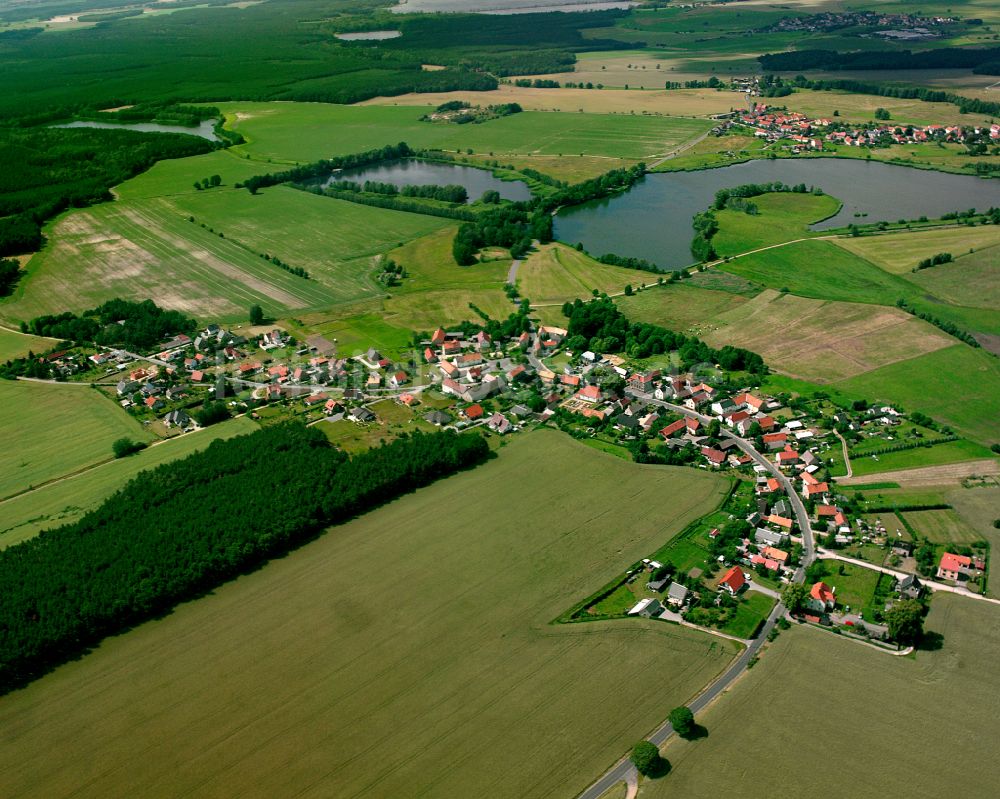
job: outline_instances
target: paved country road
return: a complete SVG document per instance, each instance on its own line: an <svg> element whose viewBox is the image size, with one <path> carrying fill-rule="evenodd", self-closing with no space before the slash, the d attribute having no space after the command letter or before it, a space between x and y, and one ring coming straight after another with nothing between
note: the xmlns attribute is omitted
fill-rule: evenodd
<svg viewBox="0 0 1000 799"><path fill-rule="evenodd" d="M509 270L506 282L509 285L514 285L515 283L518 269L522 262L522 259L514 259L511 264Z"/></svg>
<svg viewBox="0 0 1000 799"><path fill-rule="evenodd" d="M816 556L816 552L811 524L804 505L786 476L748 441L723 429L722 435L736 441L738 447L775 476L785 490L802 531L803 545L802 563L792 578L795 582L803 582L806 568ZM724 673L687 705L696 716L734 683L746 670L751 659L755 657L780 617L785 614L785 607L779 601L766 620L757 637L749 642L746 648ZM596 799L619 782L636 779L635 767L626 755L599 779L579 795L580 799ZM657 400L646 394L630 391L632 395L652 404L678 412L707 424L713 418L677 405ZM674 732L671 724L667 720L648 735L647 739L660 747L666 742Z"/></svg>

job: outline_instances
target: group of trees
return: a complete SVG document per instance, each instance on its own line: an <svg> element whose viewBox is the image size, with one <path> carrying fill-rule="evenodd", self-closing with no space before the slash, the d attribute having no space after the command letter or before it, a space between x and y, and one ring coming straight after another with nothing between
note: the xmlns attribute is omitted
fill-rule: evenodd
<svg viewBox="0 0 1000 799"><path fill-rule="evenodd" d="M938 253L930 258L922 259L917 265L913 271L917 271L952 262L954 257L949 253Z"/></svg>
<svg viewBox="0 0 1000 799"><path fill-rule="evenodd" d="M20 266L17 260L0 258L0 297L8 296L12 293L21 275Z"/></svg>
<svg viewBox="0 0 1000 799"><path fill-rule="evenodd" d="M533 239L543 242L551 241L552 234L552 223L550 214L537 212L530 203L510 203L484 211L475 216L474 220L460 226L453 241L452 252L457 264L466 265L474 263L479 250L486 246L498 246L510 249L512 257L521 257L530 247Z"/></svg>
<svg viewBox="0 0 1000 799"><path fill-rule="evenodd" d="M823 190L813 187L808 187L803 183L789 185L779 181L764 183L753 183L743 184L718 190L715 194L712 209L721 210L727 207L731 200L740 198L744 199L763 195L769 193L791 192L804 194L808 193L822 195Z"/></svg>
<svg viewBox="0 0 1000 799"><path fill-rule="evenodd" d="M216 174L197 182L194 183L194 188L199 191L220 186L221 184L221 175Z"/></svg>
<svg viewBox="0 0 1000 799"><path fill-rule="evenodd" d="M652 324L630 321L610 298L604 296L585 303L580 300L564 304L562 311L568 319L568 336L570 340L578 337L584 348L597 352L624 352L635 358L644 358L661 353L678 352L681 368L686 369L698 363L712 363L727 371L744 371L757 375L767 374L767 368L761 356L748 350L727 345L719 349L712 348L699 339Z"/></svg>
<svg viewBox="0 0 1000 799"><path fill-rule="evenodd" d="M321 432L296 424L269 427L245 436L216 441L199 453L142 473L96 509L71 525L42 532L38 537L0 551L0 630L0 691L8 690L79 654L105 637L141 622L301 544L322 531L418 487L485 460L490 450L482 436L451 433L415 434L350 458L334 449Z"/></svg>
<svg viewBox="0 0 1000 799"><path fill-rule="evenodd" d="M848 52L820 49L807 49L760 55L757 59L766 72L785 72L816 69L831 70L898 70L921 69L971 69L1000 61L1000 48L962 48L948 47L913 52L909 50L861 50Z"/></svg>
<svg viewBox="0 0 1000 799"><path fill-rule="evenodd" d="M43 242L41 224L69 207L83 207L111 199L109 188L146 170L158 160L190 156L210 151L214 145L205 139L183 134L146 134L133 131L78 128L22 128L14 126L0 126L0 256L19 254L38 249Z"/></svg>
<svg viewBox="0 0 1000 799"><path fill-rule="evenodd" d="M980 348L981 344L973 335L957 326L954 322L940 318L924 311L920 311L901 297L896 303L897 307L916 317L926 321L952 336L975 348Z"/></svg>
<svg viewBox="0 0 1000 799"><path fill-rule="evenodd" d="M162 309L151 300L136 302L119 299L114 299L80 315L68 312L56 315L43 315L21 324L22 332L79 343L94 343L104 346L141 350L151 348L174 335L193 332L196 321L178 311Z"/></svg>
<svg viewBox="0 0 1000 799"><path fill-rule="evenodd" d="M429 199L458 204L464 204L468 199L468 193L464 186L451 184L445 185L405 185L401 187L391 183L372 181L365 181L362 185L354 181L344 180L331 182L326 188L337 191L358 193L362 192L394 196L400 195L404 197Z"/></svg>

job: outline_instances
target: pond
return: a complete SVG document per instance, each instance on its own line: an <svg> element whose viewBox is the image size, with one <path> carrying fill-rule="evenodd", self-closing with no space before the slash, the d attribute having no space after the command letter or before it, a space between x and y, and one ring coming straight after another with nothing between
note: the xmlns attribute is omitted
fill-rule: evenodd
<svg viewBox="0 0 1000 799"><path fill-rule="evenodd" d="M335 38L346 41L379 41L397 38L402 35L401 31L395 30L384 30L380 31L370 31L343 33L336 33Z"/></svg>
<svg viewBox="0 0 1000 799"><path fill-rule="evenodd" d="M595 257L607 253L646 259L666 269L679 269L691 264L692 217L710 206L717 190L742 184L780 181L786 184L814 186L844 202L840 213L813 226L818 231L859 222L891 221L939 216L945 213L973 208L983 210L1000 204L1000 181L910 168L852 159L766 159L703 171L649 174L625 194L561 210L555 220L555 237L572 245L580 242Z"/></svg>
<svg viewBox="0 0 1000 799"><path fill-rule="evenodd" d="M216 120L204 120L197 126L166 125L154 123L125 123L103 122L86 120L51 126L61 128L84 128L121 129L131 130L140 132L179 133L198 136L213 141L220 141L213 130Z"/></svg>
<svg viewBox="0 0 1000 799"><path fill-rule="evenodd" d="M324 186L336 180L347 180L363 183L368 180L393 184L397 186L418 185L460 185L466 188L470 202L479 199L486 190L496 190L504 200L523 201L532 199L527 184L521 181L503 181L496 177L488 170L459 165L430 162L413 159L406 160L353 169L345 169L323 182Z"/></svg>

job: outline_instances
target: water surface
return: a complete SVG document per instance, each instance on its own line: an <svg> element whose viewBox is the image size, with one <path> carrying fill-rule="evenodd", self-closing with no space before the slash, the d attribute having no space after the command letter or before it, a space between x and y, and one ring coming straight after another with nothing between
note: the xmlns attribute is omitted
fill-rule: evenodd
<svg viewBox="0 0 1000 799"><path fill-rule="evenodd" d="M197 126L166 125L155 123L121 123L85 120L51 126L61 128L78 128L123 129L141 132L178 133L198 136L213 141L219 140L213 129L216 120L204 120Z"/></svg>
<svg viewBox="0 0 1000 799"><path fill-rule="evenodd" d="M1000 205L1000 180L991 180L850 159L814 158L762 160L702 171L649 174L625 194L561 210L555 220L555 237L570 244L581 242L590 253L598 256L607 253L643 258L667 269L683 268L693 262L689 247L694 234L691 223L693 216L711 206L716 190L742 184L780 181L790 185L802 183L819 188L843 202L843 207L837 215L812 226L817 231L855 223L938 217L947 212L976 208L981 210Z"/></svg>
<svg viewBox="0 0 1000 799"><path fill-rule="evenodd" d="M531 192L523 181L502 181L487 170L461 165L430 162L413 159L406 159L385 164L343 170L323 182L324 187L337 180L347 180L363 183L368 180L393 184L397 186L416 185L460 185L466 187L470 202L479 199L486 190L496 190L504 200L523 201L531 199Z"/></svg>
<svg viewBox="0 0 1000 799"><path fill-rule="evenodd" d="M346 41L365 41L370 40L379 41L397 38L402 35L401 31L395 30L384 30L380 31L372 31L341 33L336 33L335 38Z"/></svg>

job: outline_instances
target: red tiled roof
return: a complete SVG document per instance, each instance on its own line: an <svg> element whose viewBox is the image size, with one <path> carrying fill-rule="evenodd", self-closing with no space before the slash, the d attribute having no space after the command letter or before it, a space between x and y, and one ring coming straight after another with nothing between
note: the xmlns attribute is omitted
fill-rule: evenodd
<svg viewBox="0 0 1000 799"><path fill-rule="evenodd" d="M942 556L940 564L940 568L947 571L951 571L955 572L970 568L973 560L969 557L946 552Z"/></svg>
<svg viewBox="0 0 1000 799"><path fill-rule="evenodd" d="M746 580L740 568L736 566L732 566L726 573L720 581L719 586L725 585L729 587L734 593L738 591L746 584Z"/></svg>
<svg viewBox="0 0 1000 799"><path fill-rule="evenodd" d="M835 603L836 599L832 589L821 581L816 583L811 587L810 596L815 599L824 603Z"/></svg>
<svg viewBox="0 0 1000 799"><path fill-rule="evenodd" d="M668 425L659 431L664 438L669 438L675 433L685 428L686 426L686 422L683 418Z"/></svg>
<svg viewBox="0 0 1000 799"><path fill-rule="evenodd" d="M477 403L470 406L463 411L464 415L470 420L477 419L483 416L484 411L481 405Z"/></svg>

